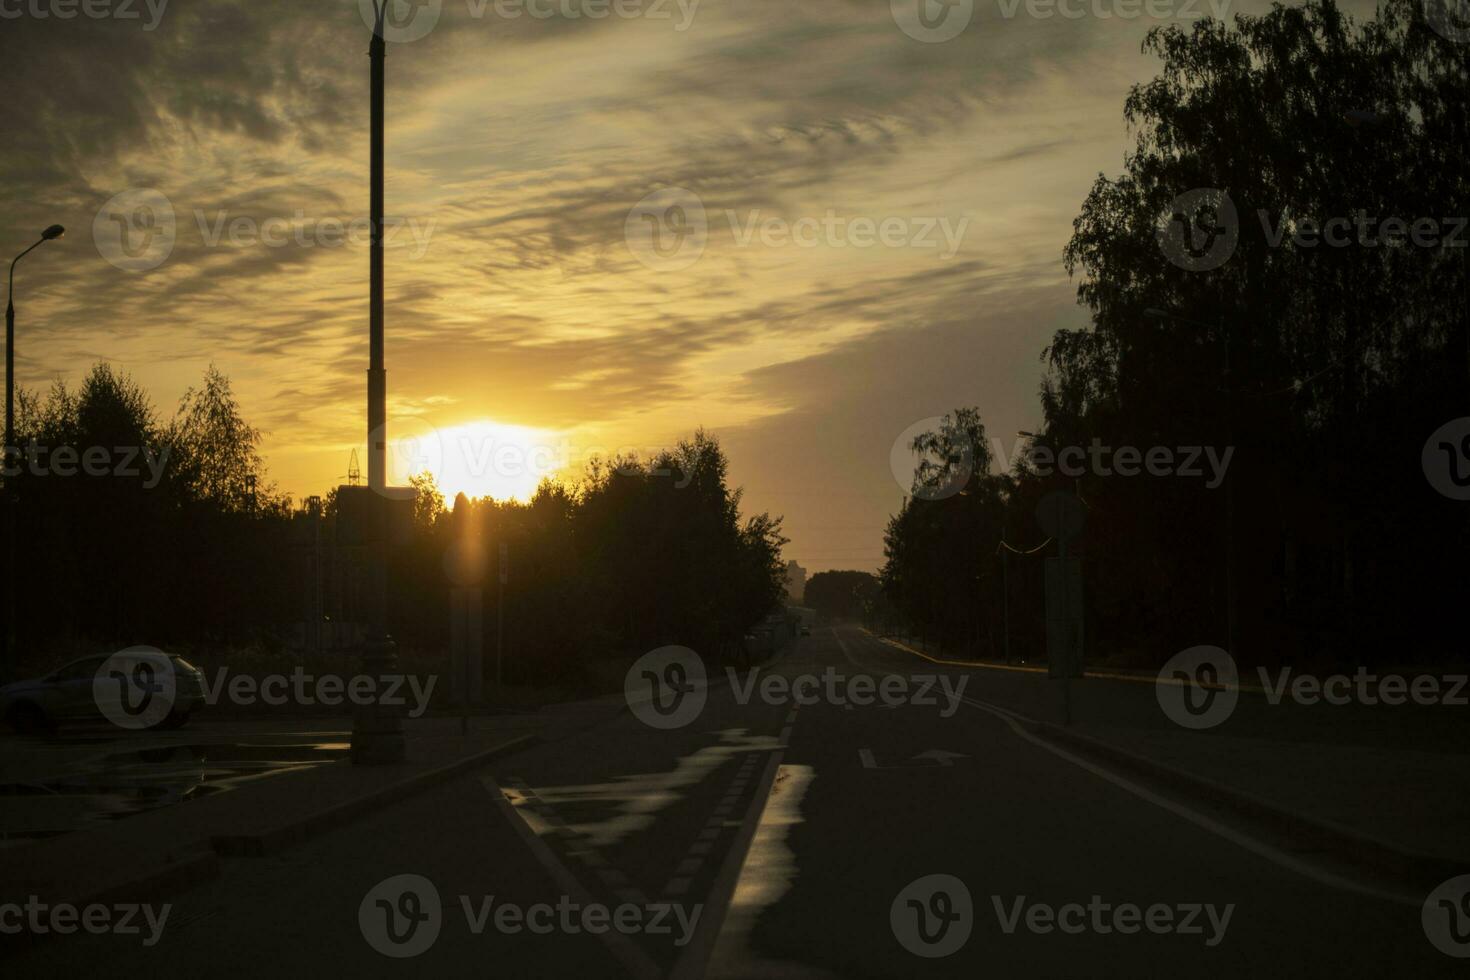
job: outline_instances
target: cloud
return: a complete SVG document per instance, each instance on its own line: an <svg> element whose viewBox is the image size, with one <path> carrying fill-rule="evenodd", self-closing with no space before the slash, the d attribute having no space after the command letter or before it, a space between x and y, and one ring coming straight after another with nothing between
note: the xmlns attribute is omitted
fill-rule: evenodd
<svg viewBox="0 0 1470 980"><path fill-rule="evenodd" d="M1152 68L1137 52L1147 22L1006 19L996 3L977 3L973 23L951 42L924 45L896 28L886 0L704 3L641 17L506 17L466 0L447 0L440 23L422 40L390 46L388 61L388 211L424 233L389 247L387 313L390 400L395 412L447 426L482 417L627 445L668 443L702 423L724 434L753 504L789 512L796 559L820 569L824 552L876 548L883 517L901 493L886 470L891 440L912 421L972 402L1006 427L1034 423L1040 351L1056 326L1078 322L1059 256L1078 205L1097 171L1118 169L1127 141L1120 110L1127 86ZM167 406L212 360L230 375L285 489L319 493L345 473L345 446L362 443L368 249L360 244L273 247L211 236L231 222L310 224L361 219L367 210L367 34L356 0L193 0L170 3L154 31L132 20L28 18L0 23L0 123L9 143L0 163L0 233L19 250L52 220L69 225L68 239L28 257L20 277L22 383L77 376L100 357L129 369ZM126 274L105 262L91 240L92 217L115 193L152 187L172 201L179 235L168 260L149 273ZM702 257L681 271L647 267L624 239L630 209L652 192L673 187L697 196L709 225ZM946 221L965 230L953 258L924 247L865 247L825 240L810 247L742 241L740 228L829 220Z"/></svg>

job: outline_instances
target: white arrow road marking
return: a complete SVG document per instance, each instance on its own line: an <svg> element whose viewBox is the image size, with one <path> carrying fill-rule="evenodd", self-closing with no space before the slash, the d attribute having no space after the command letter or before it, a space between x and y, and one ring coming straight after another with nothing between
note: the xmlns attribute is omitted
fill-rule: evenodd
<svg viewBox="0 0 1470 980"><path fill-rule="evenodd" d="M869 769L929 768L938 767L950 767L954 759L969 758L963 754L940 749L930 749L913 756L907 763L899 765L879 765L871 749L865 748L857 750L864 768ZM914 765L912 763L926 760L928 764Z"/></svg>
<svg viewBox="0 0 1470 980"><path fill-rule="evenodd" d="M540 836L529 827L493 778L488 775L480 775L480 781L491 797L499 811L516 831L523 844L557 883L563 893L584 907L596 904L591 894L560 860ZM626 935L605 931L597 936L631 975L639 980L656 980L664 974L656 963L635 943Z"/></svg>
<svg viewBox="0 0 1470 980"><path fill-rule="evenodd" d="M538 787L536 792L542 802L552 807L589 803L615 804L615 815L604 820L568 823L568 829L583 838L587 846L600 849L612 846L634 833L653 827L657 813L684 798L688 789L698 784L733 756L779 748L783 741L766 735L749 735L744 728L720 732L720 744L704 747L678 760L673 771L615 776L612 781L585 785Z"/></svg>

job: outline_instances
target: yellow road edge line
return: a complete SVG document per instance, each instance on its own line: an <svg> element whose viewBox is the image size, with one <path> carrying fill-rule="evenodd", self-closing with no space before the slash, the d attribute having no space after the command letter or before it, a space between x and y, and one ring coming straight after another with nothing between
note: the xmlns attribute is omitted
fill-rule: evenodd
<svg viewBox="0 0 1470 980"><path fill-rule="evenodd" d="M862 627L862 631L874 639L937 664L1032 673L1046 673L1048 668L956 660L948 660L936 658L899 641L877 635ZM1095 671L1084 671L1083 678L1127 681L1132 683L1181 685L1186 682L1160 677L1142 677L1134 675ZM1266 693L1264 688L1254 685L1209 685L1189 682L1207 689L1234 690L1258 694Z"/></svg>

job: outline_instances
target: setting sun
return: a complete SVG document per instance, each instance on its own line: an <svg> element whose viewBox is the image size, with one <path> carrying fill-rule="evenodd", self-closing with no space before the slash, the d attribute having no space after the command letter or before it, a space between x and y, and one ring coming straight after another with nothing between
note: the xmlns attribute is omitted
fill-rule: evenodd
<svg viewBox="0 0 1470 980"><path fill-rule="evenodd" d="M486 420L478 420L451 427L438 427L412 421L398 425L392 440L395 449L391 476L395 483L406 483L408 476L431 472L448 503L460 492L471 498L488 497L528 501L543 478L554 476L564 468L560 438L550 431Z"/></svg>

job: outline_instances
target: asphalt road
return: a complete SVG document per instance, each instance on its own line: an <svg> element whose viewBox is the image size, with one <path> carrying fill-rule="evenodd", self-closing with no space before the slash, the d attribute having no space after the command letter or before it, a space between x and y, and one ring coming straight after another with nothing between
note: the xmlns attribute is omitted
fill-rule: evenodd
<svg viewBox="0 0 1470 980"><path fill-rule="evenodd" d="M996 672L938 669L850 629L807 637L757 679L757 686L714 684L698 717L679 727L658 730L628 711L606 725L522 752L273 858L229 860L222 878L176 896L161 940L147 948L138 937L76 935L54 940L7 964L8 975L196 976L847 977L1449 976L1465 969L1425 939L1418 900L1347 878L1315 856L1241 833L1221 814L1152 792L1031 737L985 706ZM884 677L900 704L846 704L859 677L857 693L873 699ZM940 671L960 700L916 677ZM588 931L621 915L624 930ZM793 703L787 682L810 703Z"/></svg>

